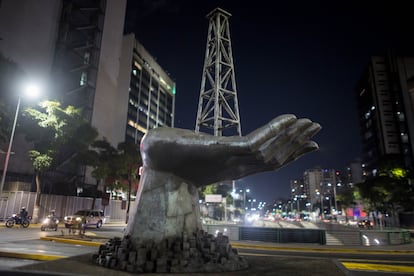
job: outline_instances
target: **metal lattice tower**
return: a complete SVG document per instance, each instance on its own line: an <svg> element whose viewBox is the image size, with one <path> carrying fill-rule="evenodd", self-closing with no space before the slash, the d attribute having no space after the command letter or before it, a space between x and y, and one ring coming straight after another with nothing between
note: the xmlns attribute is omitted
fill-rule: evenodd
<svg viewBox="0 0 414 276"><path fill-rule="evenodd" d="M214 129L214 136L223 136L223 130L225 135L234 135L234 129L237 135L241 136L241 128L237 97L236 84L231 45L229 26L229 18L231 14L218 7L208 14L209 24L205 58L202 77L198 110L195 130L197 133L205 129Z"/></svg>

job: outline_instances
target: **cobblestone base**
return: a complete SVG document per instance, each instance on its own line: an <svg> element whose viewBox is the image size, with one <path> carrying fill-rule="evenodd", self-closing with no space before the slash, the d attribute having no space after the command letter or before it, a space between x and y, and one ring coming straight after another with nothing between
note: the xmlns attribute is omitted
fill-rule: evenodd
<svg viewBox="0 0 414 276"><path fill-rule="evenodd" d="M237 271L247 269L249 265L243 256L239 256L237 250L232 247L227 236L220 233L216 237L201 230L190 235L183 233L181 237L165 240L158 244L151 242L142 243L135 246L127 235L123 239L115 237L111 239L105 244L100 246L98 254L93 255L94 262L98 265L118 270L122 270L134 273L175 273L216 272Z"/></svg>

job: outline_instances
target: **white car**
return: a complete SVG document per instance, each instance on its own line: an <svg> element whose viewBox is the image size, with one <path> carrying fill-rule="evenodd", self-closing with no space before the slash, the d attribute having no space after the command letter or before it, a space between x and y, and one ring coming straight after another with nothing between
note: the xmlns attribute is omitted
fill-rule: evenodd
<svg viewBox="0 0 414 276"><path fill-rule="evenodd" d="M66 228L85 228L89 226L95 226L96 228L100 228L105 223L105 219L104 212L101 210L97 210L83 209L85 210L81 210L77 211L74 215L69 215L64 217L64 223Z"/></svg>

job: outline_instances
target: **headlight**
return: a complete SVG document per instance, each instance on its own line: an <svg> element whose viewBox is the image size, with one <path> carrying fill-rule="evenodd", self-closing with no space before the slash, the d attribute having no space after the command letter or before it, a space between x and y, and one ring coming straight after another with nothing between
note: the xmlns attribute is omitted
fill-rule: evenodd
<svg viewBox="0 0 414 276"><path fill-rule="evenodd" d="M56 219L56 224L60 223L58 222L60 221Z"/></svg>
<svg viewBox="0 0 414 276"><path fill-rule="evenodd" d="M47 218L43 220L43 224L48 224L49 222L49 218Z"/></svg>
<svg viewBox="0 0 414 276"><path fill-rule="evenodd" d="M76 221L81 221L81 219L82 218L78 217L77 216Z"/></svg>
<svg viewBox="0 0 414 276"><path fill-rule="evenodd" d="M68 220L68 217L66 216L65 215L64 220Z"/></svg>

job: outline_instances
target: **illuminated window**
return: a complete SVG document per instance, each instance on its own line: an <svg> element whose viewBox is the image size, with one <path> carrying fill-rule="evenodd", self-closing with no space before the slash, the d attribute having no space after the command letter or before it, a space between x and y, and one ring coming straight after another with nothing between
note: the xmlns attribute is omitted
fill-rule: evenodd
<svg viewBox="0 0 414 276"><path fill-rule="evenodd" d="M89 64L90 62L90 53L89 52L85 52L84 55L84 64Z"/></svg>
<svg viewBox="0 0 414 276"><path fill-rule="evenodd" d="M80 80L80 86L85 86L87 82L87 74L86 72L82 72Z"/></svg>
<svg viewBox="0 0 414 276"><path fill-rule="evenodd" d="M134 66L138 68L140 70L142 70L142 68L140 64L136 61L134 61Z"/></svg>

